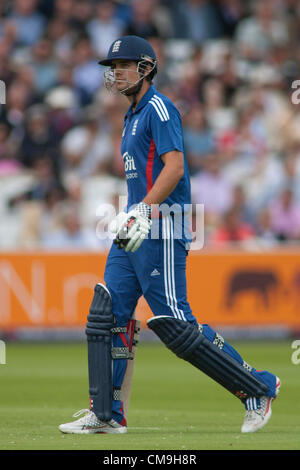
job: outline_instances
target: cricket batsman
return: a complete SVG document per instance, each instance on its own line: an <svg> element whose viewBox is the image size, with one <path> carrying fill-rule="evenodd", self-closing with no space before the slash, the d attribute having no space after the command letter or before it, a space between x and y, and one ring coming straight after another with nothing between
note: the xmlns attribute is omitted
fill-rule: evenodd
<svg viewBox="0 0 300 470"><path fill-rule="evenodd" d="M157 91L151 82L157 71L156 54L148 41L136 36L125 36L113 41L106 58L98 63L107 67L104 77L107 88L126 96L131 104L125 117L121 148L125 168L128 191L128 203L125 210L119 213L109 226L116 235L108 256L104 276L105 284L96 284L87 320L86 331L87 335L90 408L74 413L78 420L58 426L62 433L125 433L127 429L125 402L128 398L128 386L124 388L136 340L137 329L134 313L139 298L143 294L154 315L146 324L174 354L196 367L222 386L241 401L246 411L241 431L245 433L259 431L271 417L271 405L279 391L280 379L268 371L257 370L242 359L238 352L207 324L198 324L187 300L186 275L186 258L188 254L190 239L186 224L186 207L190 205L190 179L183 143L181 116L171 100Z"/></svg>

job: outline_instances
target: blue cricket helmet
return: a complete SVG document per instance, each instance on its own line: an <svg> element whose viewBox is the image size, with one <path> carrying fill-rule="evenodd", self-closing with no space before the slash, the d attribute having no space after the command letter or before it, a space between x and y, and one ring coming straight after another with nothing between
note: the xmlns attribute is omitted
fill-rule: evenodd
<svg viewBox="0 0 300 470"><path fill-rule="evenodd" d="M148 41L143 38L137 36L131 35L127 35L119 38L114 41L110 47L106 59L101 60L97 63L104 66L109 66L112 64L112 60L121 59L125 59L135 61L148 60L151 62L156 63L156 55L153 48Z"/></svg>

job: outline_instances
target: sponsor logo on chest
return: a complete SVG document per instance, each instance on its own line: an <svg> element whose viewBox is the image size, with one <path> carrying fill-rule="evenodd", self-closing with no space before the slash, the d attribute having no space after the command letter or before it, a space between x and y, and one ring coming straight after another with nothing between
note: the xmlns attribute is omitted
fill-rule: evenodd
<svg viewBox="0 0 300 470"><path fill-rule="evenodd" d="M123 154L123 158L125 167L125 171L137 170L136 169L134 159L128 152L126 152Z"/></svg>

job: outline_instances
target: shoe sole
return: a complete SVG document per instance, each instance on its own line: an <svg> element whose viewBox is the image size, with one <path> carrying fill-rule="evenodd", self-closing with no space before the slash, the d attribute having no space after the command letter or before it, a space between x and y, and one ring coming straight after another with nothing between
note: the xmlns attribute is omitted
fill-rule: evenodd
<svg viewBox="0 0 300 470"><path fill-rule="evenodd" d="M272 402L276 399L278 395L280 390L281 382L279 378L277 376L276 379L276 383L275 396L269 399L268 405L268 409L262 422L260 426L256 427L255 429L247 430L243 430L240 432L245 433L253 433L258 431L264 427L268 422L270 419L272 414L272 410L271 408Z"/></svg>
<svg viewBox="0 0 300 470"><path fill-rule="evenodd" d="M66 434L115 434L126 433L128 428L124 427L117 428L91 429L64 429L59 426L58 428L61 433Z"/></svg>

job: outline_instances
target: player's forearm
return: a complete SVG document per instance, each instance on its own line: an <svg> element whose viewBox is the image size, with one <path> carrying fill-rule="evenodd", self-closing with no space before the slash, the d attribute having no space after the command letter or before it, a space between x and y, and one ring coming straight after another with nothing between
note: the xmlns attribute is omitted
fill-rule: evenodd
<svg viewBox="0 0 300 470"><path fill-rule="evenodd" d="M156 180L153 186L146 196L142 201L149 205L156 204L161 204L175 189L184 173L183 165L180 160L175 162L175 160L171 162L167 160L167 162Z"/></svg>

